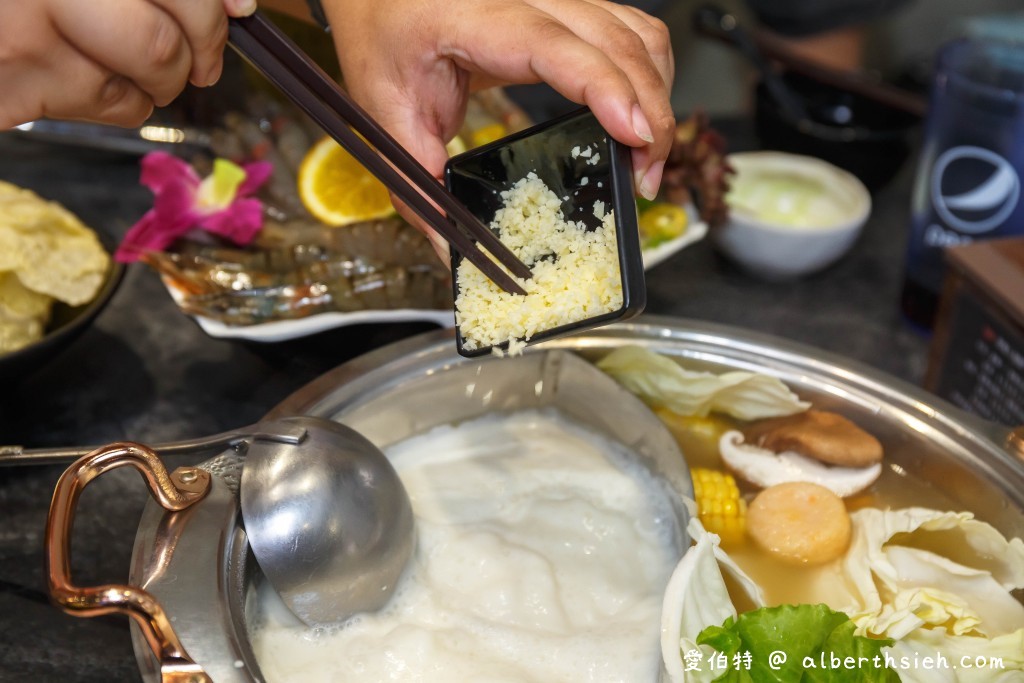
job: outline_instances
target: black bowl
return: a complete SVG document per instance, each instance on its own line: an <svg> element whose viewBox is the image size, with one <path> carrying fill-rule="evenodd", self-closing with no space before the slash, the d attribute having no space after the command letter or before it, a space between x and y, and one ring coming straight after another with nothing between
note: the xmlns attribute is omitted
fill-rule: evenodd
<svg viewBox="0 0 1024 683"><path fill-rule="evenodd" d="M584 222L588 229L596 229L601 222L593 213L594 202L599 201L614 210L624 304L616 311L539 332L530 339L531 344L633 317L642 311L647 300L633 186L630 149L609 136L588 108L583 108L451 158L445 168L445 184L467 208L486 225L490 224L503 201L499 194L532 171L558 196L563 198L562 211L567 220ZM491 346L467 350L457 329L457 350L462 356L473 357L490 354ZM452 251L453 287L458 298L458 267L462 256ZM573 154L576 147L597 149L593 157ZM497 347L507 348L507 342Z"/></svg>
<svg viewBox="0 0 1024 683"><path fill-rule="evenodd" d="M795 120L780 109L762 82L757 86L755 121L757 135L763 148L818 157L854 174L873 192L885 186L902 168L914 146L915 136L920 124L919 117L857 94L788 71L782 78L804 105L808 116L802 120Z"/></svg>
<svg viewBox="0 0 1024 683"><path fill-rule="evenodd" d="M43 337L25 347L6 354L0 354L0 386L8 385L25 378L45 365L81 335L112 298L122 279L124 271L124 265L111 260L104 280L95 297L87 303L77 306L70 306L61 302L55 302L50 319Z"/></svg>

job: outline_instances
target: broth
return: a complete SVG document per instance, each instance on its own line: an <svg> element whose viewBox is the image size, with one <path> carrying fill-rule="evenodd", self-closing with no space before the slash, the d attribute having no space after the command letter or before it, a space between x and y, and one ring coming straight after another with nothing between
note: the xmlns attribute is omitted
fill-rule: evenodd
<svg viewBox="0 0 1024 683"><path fill-rule="evenodd" d="M749 541L739 545L731 545L724 548L749 577L761 587L768 605L816 603L822 602L838 610L850 603L849 593L838 567L843 558L822 565L800 566L784 562ZM888 448L880 478L866 491L843 500L849 513L863 508L894 509L917 507L945 510L959 510L963 507L924 479L910 474L893 462ZM681 418L663 409L658 414L672 432L690 467L703 467L725 471L718 449L718 438L726 431L742 428L742 422L728 417L716 415L704 418ZM760 490L736 478L743 498L749 502ZM956 556L955 548L937 547L936 551L945 556Z"/></svg>
<svg viewBox="0 0 1024 683"><path fill-rule="evenodd" d="M681 552L674 540L679 524L668 488L654 478L624 447L584 430L553 411L524 411L488 416L424 433L385 449L409 492L417 527L417 550L390 603L380 613L360 615L334 629L308 629L295 621L270 591L263 593L252 644L267 681L443 681L476 680L549 683L557 681L656 681L660 665L659 631L662 594Z"/></svg>

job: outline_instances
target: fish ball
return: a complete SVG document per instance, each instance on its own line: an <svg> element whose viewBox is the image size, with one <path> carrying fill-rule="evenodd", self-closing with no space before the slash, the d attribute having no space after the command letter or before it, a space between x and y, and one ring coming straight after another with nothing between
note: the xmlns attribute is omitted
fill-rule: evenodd
<svg viewBox="0 0 1024 683"><path fill-rule="evenodd" d="M851 521L841 498L823 486L807 482L788 482L769 487L758 494L748 507L747 530L752 539L759 547L785 561L796 564L820 564L839 558L847 549L851 534Z"/></svg>

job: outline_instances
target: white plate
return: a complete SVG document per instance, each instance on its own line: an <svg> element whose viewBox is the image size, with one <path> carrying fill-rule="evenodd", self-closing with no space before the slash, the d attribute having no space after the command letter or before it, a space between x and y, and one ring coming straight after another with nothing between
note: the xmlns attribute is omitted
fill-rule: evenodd
<svg viewBox="0 0 1024 683"><path fill-rule="evenodd" d="M373 310L348 313L336 312L328 312L297 319L276 321L246 326L229 326L219 321L196 316L196 321L207 334L216 338L232 338L263 342L279 342L311 335L333 328L365 323L431 322L444 327L454 327L454 312L449 310L393 309L395 310Z"/></svg>
<svg viewBox="0 0 1024 683"><path fill-rule="evenodd" d="M311 335L330 329L351 325L369 323L428 322L445 327L454 327L454 312L450 310L393 309L389 310L370 310L345 313L341 312L327 312L297 319L281 320L245 326L231 326L219 321L200 316L192 316L204 332L214 338L241 339L262 342L279 342ZM163 283L177 304L182 301L183 295L168 279L162 278Z"/></svg>
<svg viewBox="0 0 1024 683"><path fill-rule="evenodd" d="M370 310L347 313L337 312L328 312L297 319L275 321L245 326L229 326L219 321L199 316L193 316L205 333L214 338L239 339L262 342L279 342L311 335L330 329L351 325L373 323L431 322L443 327L453 327L455 323L453 310L394 309L390 310ZM680 237L643 252L644 269L650 269L687 246L703 238L708 230L706 224L693 219L695 212L688 208L691 219L686 232ZM176 302L180 302L183 295L164 278L164 284Z"/></svg>

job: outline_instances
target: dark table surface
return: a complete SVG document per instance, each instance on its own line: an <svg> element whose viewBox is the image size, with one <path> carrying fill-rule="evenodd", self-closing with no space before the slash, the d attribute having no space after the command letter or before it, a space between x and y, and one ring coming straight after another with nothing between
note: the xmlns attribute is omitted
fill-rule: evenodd
<svg viewBox="0 0 1024 683"><path fill-rule="evenodd" d="M364 325L347 328L341 342L333 345L297 344L257 346L211 338L178 311L155 275L141 264L130 265L116 296L86 332L44 368L17 383L0 387L0 443L34 447L104 443L128 438L150 443L206 435L255 422L287 396L329 369L377 346L435 328L429 324ZM717 255L707 239L688 248L648 272L648 312L722 323L775 335L844 355L914 383L922 381L927 357L927 340L901 319L898 303L908 225L912 160L892 183L875 195L872 214L860 239L846 257L822 273L794 282L764 283L740 271ZM125 616L77 620L48 604L43 569L43 533L49 501L62 466L27 466L0 470L0 681L131 681L139 679ZM0 134L0 178L31 189L68 207L90 225L118 236L150 206L151 196L138 185L137 158L29 142ZM121 469L97 480L82 496L72 544L73 574L79 586L126 581L135 531L147 494L138 475ZM719 122L735 151L756 146L742 123Z"/></svg>

